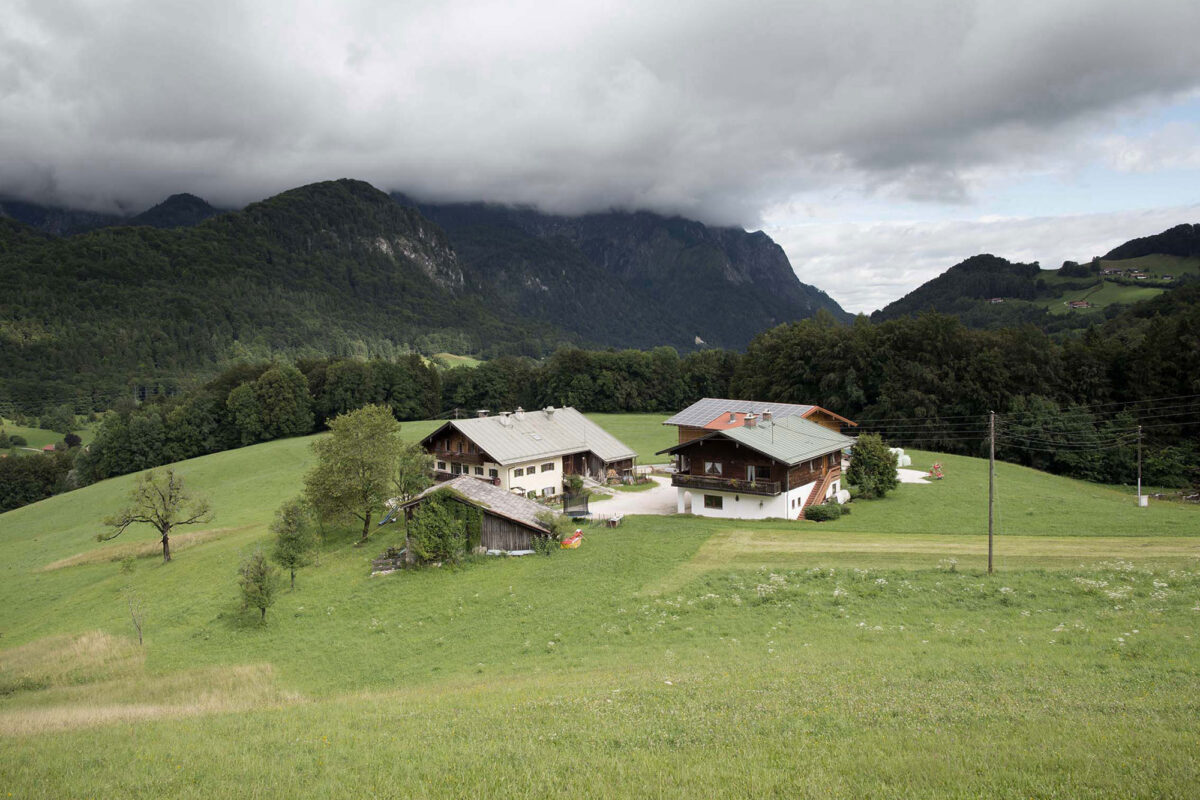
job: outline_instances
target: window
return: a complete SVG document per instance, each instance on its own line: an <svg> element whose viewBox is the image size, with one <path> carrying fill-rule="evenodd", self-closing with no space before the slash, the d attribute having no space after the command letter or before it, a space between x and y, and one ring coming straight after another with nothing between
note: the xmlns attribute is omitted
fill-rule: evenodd
<svg viewBox="0 0 1200 800"><path fill-rule="evenodd" d="M456 442L456 451L461 454L463 451L463 442L460 440Z"/></svg>
<svg viewBox="0 0 1200 800"><path fill-rule="evenodd" d="M477 465L474 469L474 474L477 476L482 476L484 473L483 467Z"/></svg>
<svg viewBox="0 0 1200 800"><path fill-rule="evenodd" d="M451 472L453 475L457 475L461 474L462 470L462 466L460 464L451 462Z"/></svg>
<svg viewBox="0 0 1200 800"><path fill-rule="evenodd" d="M447 469L446 462L442 461L437 461L437 469L440 471L444 471Z"/></svg>
<svg viewBox="0 0 1200 800"><path fill-rule="evenodd" d="M537 491L530 491L525 495L530 499L536 499L537 495Z"/></svg>
<svg viewBox="0 0 1200 800"><path fill-rule="evenodd" d="M771 472L770 466L752 465L747 465L747 480L751 482L759 480L770 480Z"/></svg>
<svg viewBox="0 0 1200 800"><path fill-rule="evenodd" d="M716 495L704 495L704 507L714 509L723 509L723 497Z"/></svg>
<svg viewBox="0 0 1200 800"><path fill-rule="evenodd" d="M704 461L704 471L705 475L722 476L722 463L720 462Z"/></svg>
<svg viewBox="0 0 1200 800"><path fill-rule="evenodd" d="M542 490L542 495L546 497L552 496L554 493L553 487L547 487Z"/></svg>
<svg viewBox="0 0 1200 800"><path fill-rule="evenodd" d="M548 462L550 463L545 463L541 465L541 472L554 471L556 465L552 462Z"/></svg>
<svg viewBox="0 0 1200 800"><path fill-rule="evenodd" d="M522 477L524 474L524 468L517 468L513 470L513 477Z"/></svg>
<svg viewBox="0 0 1200 800"><path fill-rule="evenodd" d="M488 468L488 476L493 479L498 478L498 470L494 468Z"/></svg>

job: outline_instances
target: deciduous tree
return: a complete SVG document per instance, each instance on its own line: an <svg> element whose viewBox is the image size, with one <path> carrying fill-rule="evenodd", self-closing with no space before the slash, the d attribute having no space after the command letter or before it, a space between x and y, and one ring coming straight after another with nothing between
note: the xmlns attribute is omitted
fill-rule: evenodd
<svg viewBox="0 0 1200 800"><path fill-rule="evenodd" d="M279 585L279 576L278 569L272 565L261 551L256 551L243 562L239 569L239 582L245 607L260 609L261 619L265 621L267 610L274 602Z"/></svg>
<svg viewBox="0 0 1200 800"><path fill-rule="evenodd" d="M339 416L329 422L330 434L315 441L312 446L318 463L305 477L305 498L321 519L329 521L354 517L362 521L362 541L366 541L370 532L372 519L392 493L402 447L399 437L400 426L386 406L370 405Z"/></svg>
<svg viewBox="0 0 1200 800"><path fill-rule="evenodd" d="M273 557L278 564L290 573L290 585L294 590L296 570L312 563L313 552L316 546L317 539L310 510L300 497L284 502L277 511L271 529L276 536Z"/></svg>
<svg viewBox="0 0 1200 800"><path fill-rule="evenodd" d="M125 508L105 519L105 523L112 530L97 535L98 541L106 541L118 537L134 524L149 524L160 534L164 563L171 560L169 536L176 527L209 522L214 517L207 497L194 495L185 488L183 478L169 468L161 472L152 470L140 475L130 494L129 503Z"/></svg>
<svg viewBox="0 0 1200 800"><path fill-rule="evenodd" d="M898 485L897 468L897 456L891 452L878 434L862 434L857 439L853 447L850 467L846 475L847 481L858 490L858 496L867 499L875 499L885 497L886 493Z"/></svg>

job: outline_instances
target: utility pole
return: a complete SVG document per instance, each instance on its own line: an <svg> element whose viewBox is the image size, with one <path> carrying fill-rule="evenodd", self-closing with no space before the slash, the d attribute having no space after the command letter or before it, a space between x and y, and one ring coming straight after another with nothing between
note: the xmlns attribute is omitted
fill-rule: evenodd
<svg viewBox="0 0 1200 800"><path fill-rule="evenodd" d="M995 471L995 416L994 411L989 411L989 488L988 511L988 573L993 574L994 493Z"/></svg>
<svg viewBox="0 0 1200 800"><path fill-rule="evenodd" d="M1142 503L1141 483L1142 485L1142 427L1140 424L1137 429L1138 433L1138 456L1137 479L1137 502L1140 507Z"/></svg>

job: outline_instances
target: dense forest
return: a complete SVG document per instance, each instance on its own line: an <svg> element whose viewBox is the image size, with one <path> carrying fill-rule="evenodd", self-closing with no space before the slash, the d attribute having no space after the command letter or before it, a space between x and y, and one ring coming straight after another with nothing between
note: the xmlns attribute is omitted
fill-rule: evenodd
<svg viewBox="0 0 1200 800"><path fill-rule="evenodd" d="M405 198L395 199L361 181L340 180L301 187L223 215L199 198L180 194L133 218L114 218L0 202L0 409L35 414L47 404L68 402L101 410L123 396L172 393L237 362L335 356L392 359L408 353L544 356L565 345L648 347L666 343L685 350L706 344L742 348L760 330L824 310L849 318L825 293L800 283L782 250L765 235L646 213L610 213L568 219L491 206L417 206Z"/></svg>
<svg viewBox="0 0 1200 800"><path fill-rule="evenodd" d="M392 358L419 350L540 355L573 338L529 320L501 315L483 297L461 293L462 273L446 235L412 208L402 207L365 183L340 181L306 186L188 228L112 227L64 238L50 236L13 221L0 219L0 278L5 288L0 303L0 403L31 413L53 401L104 409L136 386L167 392L223 365L247 360L337 356Z"/></svg>
<svg viewBox="0 0 1200 800"><path fill-rule="evenodd" d="M320 430L331 416L370 403L386 403L400 420L554 404L589 411L670 413L702 397L724 396L820 405L860 423L856 430L881 432L890 443L946 452L985 455L989 411L998 413L998 458L1094 481L1130 484L1136 477L1137 429L1141 426L1145 481L1152 485L1179 486L1200 483L1200 286L1189 286L1137 305L1112 320L1061 342L1032 326L995 331L970 329L954 317L933 313L876 324L861 317L848 326L827 315L777 327L758 336L743 354L714 348L681 356L669 346L646 351L562 348L543 361L506 355L474 367L440 368L415 355L393 359L316 358L236 365L196 390L136 405L127 399L106 415L91 448L51 457L12 458L0 463L1 510L91 481L220 450Z"/></svg>

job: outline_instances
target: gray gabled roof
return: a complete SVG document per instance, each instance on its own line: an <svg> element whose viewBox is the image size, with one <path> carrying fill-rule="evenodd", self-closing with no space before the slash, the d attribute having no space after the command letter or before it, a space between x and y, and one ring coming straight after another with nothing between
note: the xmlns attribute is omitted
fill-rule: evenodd
<svg viewBox="0 0 1200 800"><path fill-rule="evenodd" d="M851 425L856 424L841 416L815 405L782 403L754 400L741 400L721 398L703 398L664 421L664 425L703 427L716 419L723 414L733 413L761 415L763 411L770 411L775 421L791 417L804 417L817 409L844 420Z"/></svg>
<svg viewBox="0 0 1200 800"><path fill-rule="evenodd" d="M550 509L525 497L503 489L481 479L465 475L461 475L451 480L431 486L410 500L399 505L399 508L406 508L421 502L430 495L441 490L449 490L459 498L488 512L533 529L537 532L543 533L547 532L537 519L537 514Z"/></svg>
<svg viewBox="0 0 1200 800"><path fill-rule="evenodd" d="M637 453L572 407L549 410L526 411L509 415L506 424L500 416L452 420L427 437L427 441L448 426L455 428L472 441L497 463L503 465L588 451L593 453L606 463L636 457Z"/></svg>
<svg viewBox="0 0 1200 800"><path fill-rule="evenodd" d="M672 453L713 437L724 437L789 466L829 453L839 451L854 444L856 440L794 415L771 423L760 423L751 429L743 426L714 431L706 436L668 448L659 453Z"/></svg>

